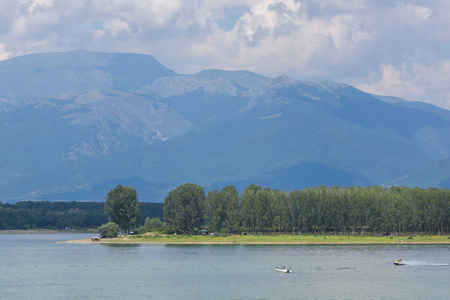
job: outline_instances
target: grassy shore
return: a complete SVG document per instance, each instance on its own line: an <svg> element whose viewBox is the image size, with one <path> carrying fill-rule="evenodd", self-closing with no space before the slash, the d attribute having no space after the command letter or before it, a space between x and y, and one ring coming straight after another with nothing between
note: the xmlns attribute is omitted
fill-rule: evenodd
<svg viewBox="0 0 450 300"><path fill-rule="evenodd" d="M243 235L236 235L224 237L199 236L171 235L147 234L146 235L130 236L126 236L108 239L101 239L100 243L137 243L184 244L450 244L450 236L415 236L393 237L360 236L316 235ZM94 242L90 239L85 239L81 240L77 240L63 241L66 243L98 243L100 242Z"/></svg>

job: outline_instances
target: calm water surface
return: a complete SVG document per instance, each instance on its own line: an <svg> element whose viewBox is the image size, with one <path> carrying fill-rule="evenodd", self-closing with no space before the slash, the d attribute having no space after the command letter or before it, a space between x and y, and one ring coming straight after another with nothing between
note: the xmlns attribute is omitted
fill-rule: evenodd
<svg viewBox="0 0 450 300"><path fill-rule="evenodd" d="M155 245L149 244L133 245L77 244L54 243L57 241L90 237L92 234L2 234L0 238L0 299L302 299L450 299L450 245L227 245ZM279 274L274 271L275 266L287 266L293 269L292 274ZM395 266L391 263L398 258L405 259L407 266Z"/></svg>

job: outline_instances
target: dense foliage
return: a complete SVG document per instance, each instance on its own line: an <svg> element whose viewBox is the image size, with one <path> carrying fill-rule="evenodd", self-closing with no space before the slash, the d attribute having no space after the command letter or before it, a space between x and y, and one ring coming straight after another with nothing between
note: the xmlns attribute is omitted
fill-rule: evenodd
<svg viewBox="0 0 450 300"><path fill-rule="evenodd" d="M202 188L193 184L186 184L169 193L165 200L164 215L167 228L172 231L190 233L198 229L205 228L212 232L239 233L243 231L258 233L323 234L331 233L340 234L375 234L379 235L406 234L447 234L450 230L450 189L393 187L387 188L378 186L341 188L337 186L331 187L322 186L287 192L253 185L248 186L240 196L234 186L228 186L219 191L215 190L208 192L206 197ZM41 228L62 229L66 227L77 228L97 228L108 221L103 202L73 202L24 201L13 204L0 204L0 229L26 229ZM146 220L144 228L148 230L159 228L163 225L154 218L163 219L163 203L141 203L142 220Z"/></svg>
<svg viewBox="0 0 450 300"><path fill-rule="evenodd" d="M238 192L234 186L227 186L219 192L215 190L208 192L206 199L206 217L208 221L208 228L213 231L220 232L223 228L228 234L231 232L236 232L239 227L239 196Z"/></svg>
<svg viewBox="0 0 450 300"><path fill-rule="evenodd" d="M205 193L203 187L190 183L186 183L169 192L169 193L164 202L164 219L168 227L175 232L179 231L194 234L195 229L201 226L204 222L205 200Z"/></svg>
<svg viewBox="0 0 450 300"><path fill-rule="evenodd" d="M144 225L137 229L137 232L140 234L146 233L152 231L157 231L161 230L164 226L164 223L158 218L154 218L150 219L148 216L145 220L145 221Z"/></svg>
<svg viewBox="0 0 450 300"><path fill-rule="evenodd" d="M69 227L74 229L89 228L98 228L99 226L108 222L108 216L104 210L104 202L62 202L36 201L22 201L15 204L0 203L0 230L27 229L45 228L46 229L62 229ZM156 218L163 219L163 203L140 203L140 207L142 218Z"/></svg>
<svg viewBox="0 0 450 300"><path fill-rule="evenodd" d="M108 222L108 223L103 225L98 228L98 231L101 237L104 238L113 238L117 236L120 230L120 226L113 222Z"/></svg>
<svg viewBox="0 0 450 300"><path fill-rule="evenodd" d="M387 188L379 186L341 188L337 186L331 187L322 186L300 190L294 190L288 193L276 189L262 188L256 185L249 185L239 198L233 186L228 186L220 191L214 190L209 192L206 197L205 221L197 227L216 232L245 231L256 233L326 234L364 234L368 233L381 235L404 234L445 234L449 232L450 226L450 189L391 187ZM192 224L189 231L185 231L185 219L176 216L176 212L186 211L192 211L192 207L183 207L183 203L191 204L188 198L178 200L175 208L171 201L165 201L164 214L165 218L170 217L172 229L188 233L192 231ZM173 193L179 194L176 190L169 194L169 199L173 199ZM198 202L195 207L203 207Z"/></svg>
<svg viewBox="0 0 450 300"><path fill-rule="evenodd" d="M137 197L137 193L135 189L130 187L123 187L122 185L118 185L113 189L108 192L105 203L105 211L109 216L109 220L117 224L123 230L127 233L130 231L130 228L139 226L141 218L140 204Z"/></svg>

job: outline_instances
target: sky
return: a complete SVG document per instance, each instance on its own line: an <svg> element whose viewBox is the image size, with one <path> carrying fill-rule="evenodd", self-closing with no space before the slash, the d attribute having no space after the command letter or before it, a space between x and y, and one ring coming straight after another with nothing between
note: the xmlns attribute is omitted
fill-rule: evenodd
<svg viewBox="0 0 450 300"><path fill-rule="evenodd" d="M409 100L427 102L450 110L450 0L417 0L407 1L385 0L75 0L0 0L0 60L33 53L66 51L80 49L105 52L132 52L152 55L165 66L181 74L193 74L205 69L246 70L270 77L285 75L301 81L330 80L347 83L369 93L400 97Z"/></svg>

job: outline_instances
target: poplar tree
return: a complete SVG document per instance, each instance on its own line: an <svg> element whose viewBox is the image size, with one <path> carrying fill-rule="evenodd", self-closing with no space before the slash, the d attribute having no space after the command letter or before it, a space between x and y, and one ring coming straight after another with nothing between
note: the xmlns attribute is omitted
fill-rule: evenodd
<svg viewBox="0 0 450 300"><path fill-rule="evenodd" d="M227 233L230 234L231 231L237 231L239 227L239 220L240 222L239 213L240 204L239 198L239 194L237 190L232 184L223 188L220 192L220 198L224 208L224 224L227 229Z"/></svg>
<svg viewBox="0 0 450 300"><path fill-rule="evenodd" d="M190 183L186 183L169 192L168 196L165 198L163 211L164 213L164 219L169 228L175 232L180 231L191 234L203 225L205 212L205 193L203 187Z"/></svg>

